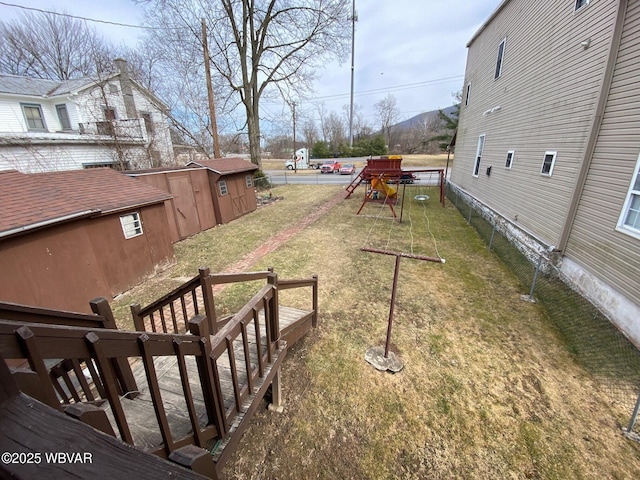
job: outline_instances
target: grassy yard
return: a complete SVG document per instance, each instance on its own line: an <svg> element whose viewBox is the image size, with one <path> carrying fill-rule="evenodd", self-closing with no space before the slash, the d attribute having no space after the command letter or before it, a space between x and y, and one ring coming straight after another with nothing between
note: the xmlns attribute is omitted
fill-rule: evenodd
<svg viewBox="0 0 640 480"><path fill-rule="evenodd" d="M640 446L622 437L620 426L627 423L631 411L607 396L569 352L540 305L520 301L524 287L488 249L451 204L443 208L436 203L437 191L407 186L402 225L391 221L388 208L371 203L356 217L363 193L360 189L276 251L262 258L254 270L272 266L281 278L320 276L320 320L318 329L290 349L283 368L284 412L280 415L264 410L257 413L225 471L230 479L304 479L308 478L355 479L485 479L489 478L626 479L640 478ZM178 264L160 277L125 294L114 304L120 325L127 325L126 306L133 300L145 303L197 272L198 265L221 270L318 207L341 188L326 186L287 186L273 189L273 194L285 198L229 224L209 230L176 245ZM377 371L363 359L368 347L385 343L394 257L359 251L364 246L446 258L444 265L402 258L391 348L403 361L406 367L397 374ZM254 292L227 288L216 301L230 309ZM283 291L283 303L295 305L303 300ZM413 199L418 192L432 197L425 203Z"/></svg>

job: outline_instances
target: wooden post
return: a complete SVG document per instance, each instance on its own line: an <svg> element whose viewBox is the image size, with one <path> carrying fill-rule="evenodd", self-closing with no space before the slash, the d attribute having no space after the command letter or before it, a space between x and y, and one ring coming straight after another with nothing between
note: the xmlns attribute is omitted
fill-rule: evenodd
<svg viewBox="0 0 640 480"><path fill-rule="evenodd" d="M217 319L215 309L215 303L212 290L212 282L210 276L210 272L209 268L201 267L199 269L200 281L202 292L205 312L209 325L209 331L214 335L218 332Z"/></svg>
<svg viewBox="0 0 640 480"><path fill-rule="evenodd" d="M221 438L225 436L228 430L225 417L224 408L224 402L214 359L211 358L211 348L208 324L205 317L201 316L197 316L189 322L189 327L191 334L200 337L200 344L202 355L196 357L196 362L209 422L215 425Z"/></svg>
<svg viewBox="0 0 640 480"><path fill-rule="evenodd" d="M94 405L86 403L75 403L65 407L64 412L65 414L109 435L115 437L115 433L104 410Z"/></svg>
<svg viewBox="0 0 640 480"><path fill-rule="evenodd" d="M112 371L112 366L104 352L100 339L95 332L90 332L85 335L85 339L94 359L96 360L105 391L119 430L122 441L134 445L133 437L129 428L123 408L117 391L116 380Z"/></svg>
<svg viewBox="0 0 640 480"><path fill-rule="evenodd" d="M219 478L211 455L208 451L193 445L188 445L172 451L169 456L169 460L206 477L216 480Z"/></svg>
<svg viewBox="0 0 640 480"><path fill-rule="evenodd" d="M130 308L135 330L142 332L146 331L143 319L140 314L141 309L141 305L138 303L130 305Z"/></svg>
<svg viewBox="0 0 640 480"><path fill-rule="evenodd" d="M45 403L51 407L60 411L62 410L60 403L57 397L42 356L39 351L37 344L36 338L32 331L26 326L17 328L16 333L22 345L23 350L29 363L31 370L35 371L38 375L43 388L43 393L46 399Z"/></svg>
<svg viewBox="0 0 640 480"><path fill-rule="evenodd" d="M271 312L270 319L264 319L271 322L271 329L272 339L269 340L275 343L276 350L280 348L280 338L281 334L279 326L279 311L278 288L277 289L278 281L277 274L272 272L267 278L267 282L273 286L273 295L271 301L271 306L270 308Z"/></svg>
<svg viewBox="0 0 640 480"><path fill-rule="evenodd" d="M119 385L120 394L125 395L129 398L134 398L139 395L138 388L129 363L127 358L113 358L112 363ZM118 330L111 308L107 300L103 297L99 297L89 302L93 313L101 316L105 318L104 326L108 329Z"/></svg>
<svg viewBox="0 0 640 480"><path fill-rule="evenodd" d="M273 379L271 384L272 400L268 407L269 411L274 411L282 414L284 408L283 403L282 395L281 376L281 368L279 367Z"/></svg>

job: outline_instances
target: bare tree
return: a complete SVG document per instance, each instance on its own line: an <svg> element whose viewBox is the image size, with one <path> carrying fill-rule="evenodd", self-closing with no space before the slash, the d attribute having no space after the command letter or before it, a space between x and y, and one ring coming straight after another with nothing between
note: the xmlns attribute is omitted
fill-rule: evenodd
<svg viewBox="0 0 640 480"><path fill-rule="evenodd" d="M103 73L107 70L112 69L113 47L92 28L88 27L85 22L61 14L49 13L23 13L20 18L12 22L0 22L0 72L46 79L61 80L90 76L98 72Z"/></svg>
<svg viewBox="0 0 640 480"><path fill-rule="evenodd" d="M142 0L149 5L147 17L149 23L165 27L163 31L154 30L152 36L161 36L165 46L187 31L191 32L190 45L200 46L199 32L202 17L207 21L212 66L226 83L244 111L252 161L260 164L260 99L274 95L281 95L285 98L295 98L294 92L301 92L308 88L314 75L314 67L336 57L344 58L349 40L348 16L352 2L346 0Z"/></svg>
<svg viewBox="0 0 640 480"><path fill-rule="evenodd" d="M396 121L399 113L397 107L397 99L389 93L385 98L374 104L374 108L381 126L382 133L385 135L389 149L393 148L391 134L392 127Z"/></svg>
<svg viewBox="0 0 640 480"><path fill-rule="evenodd" d="M328 142L330 147L333 151L337 151L340 145L346 143L345 124L340 116L336 112L331 111L325 120L328 136L326 139Z"/></svg>

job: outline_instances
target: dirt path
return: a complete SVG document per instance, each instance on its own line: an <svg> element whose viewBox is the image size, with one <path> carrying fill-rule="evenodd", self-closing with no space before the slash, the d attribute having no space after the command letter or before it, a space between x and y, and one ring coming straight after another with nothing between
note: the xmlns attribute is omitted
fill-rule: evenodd
<svg viewBox="0 0 640 480"><path fill-rule="evenodd" d="M303 218L296 224L280 231L268 240L261 246L250 252L237 262L224 269L222 273L242 272L247 271L266 255L270 253L289 240L305 228L320 218L341 201L344 197L344 191L339 191L325 203L313 212ZM214 286L213 291L214 294L219 293L227 286L224 284Z"/></svg>

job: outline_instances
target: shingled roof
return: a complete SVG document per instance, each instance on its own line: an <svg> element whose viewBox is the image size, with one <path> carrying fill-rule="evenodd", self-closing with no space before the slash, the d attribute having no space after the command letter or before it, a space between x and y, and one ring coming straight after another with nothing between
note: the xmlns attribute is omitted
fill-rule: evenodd
<svg viewBox="0 0 640 480"><path fill-rule="evenodd" d="M3 214L0 218L0 237L7 237L29 230L78 218L103 215L142 207L170 199L171 195L147 184L107 168L28 174L24 174L14 170L0 171L0 210Z"/></svg>
<svg viewBox="0 0 640 480"><path fill-rule="evenodd" d="M187 163L187 166L197 166L204 167L217 173L223 175L252 171L257 170L258 166L250 162L238 157L231 157L229 158L221 158L205 160L193 161Z"/></svg>
<svg viewBox="0 0 640 480"><path fill-rule="evenodd" d="M85 78L61 81L26 77L7 74L0 74L0 93L31 96L48 97L72 93L94 83L91 79Z"/></svg>

